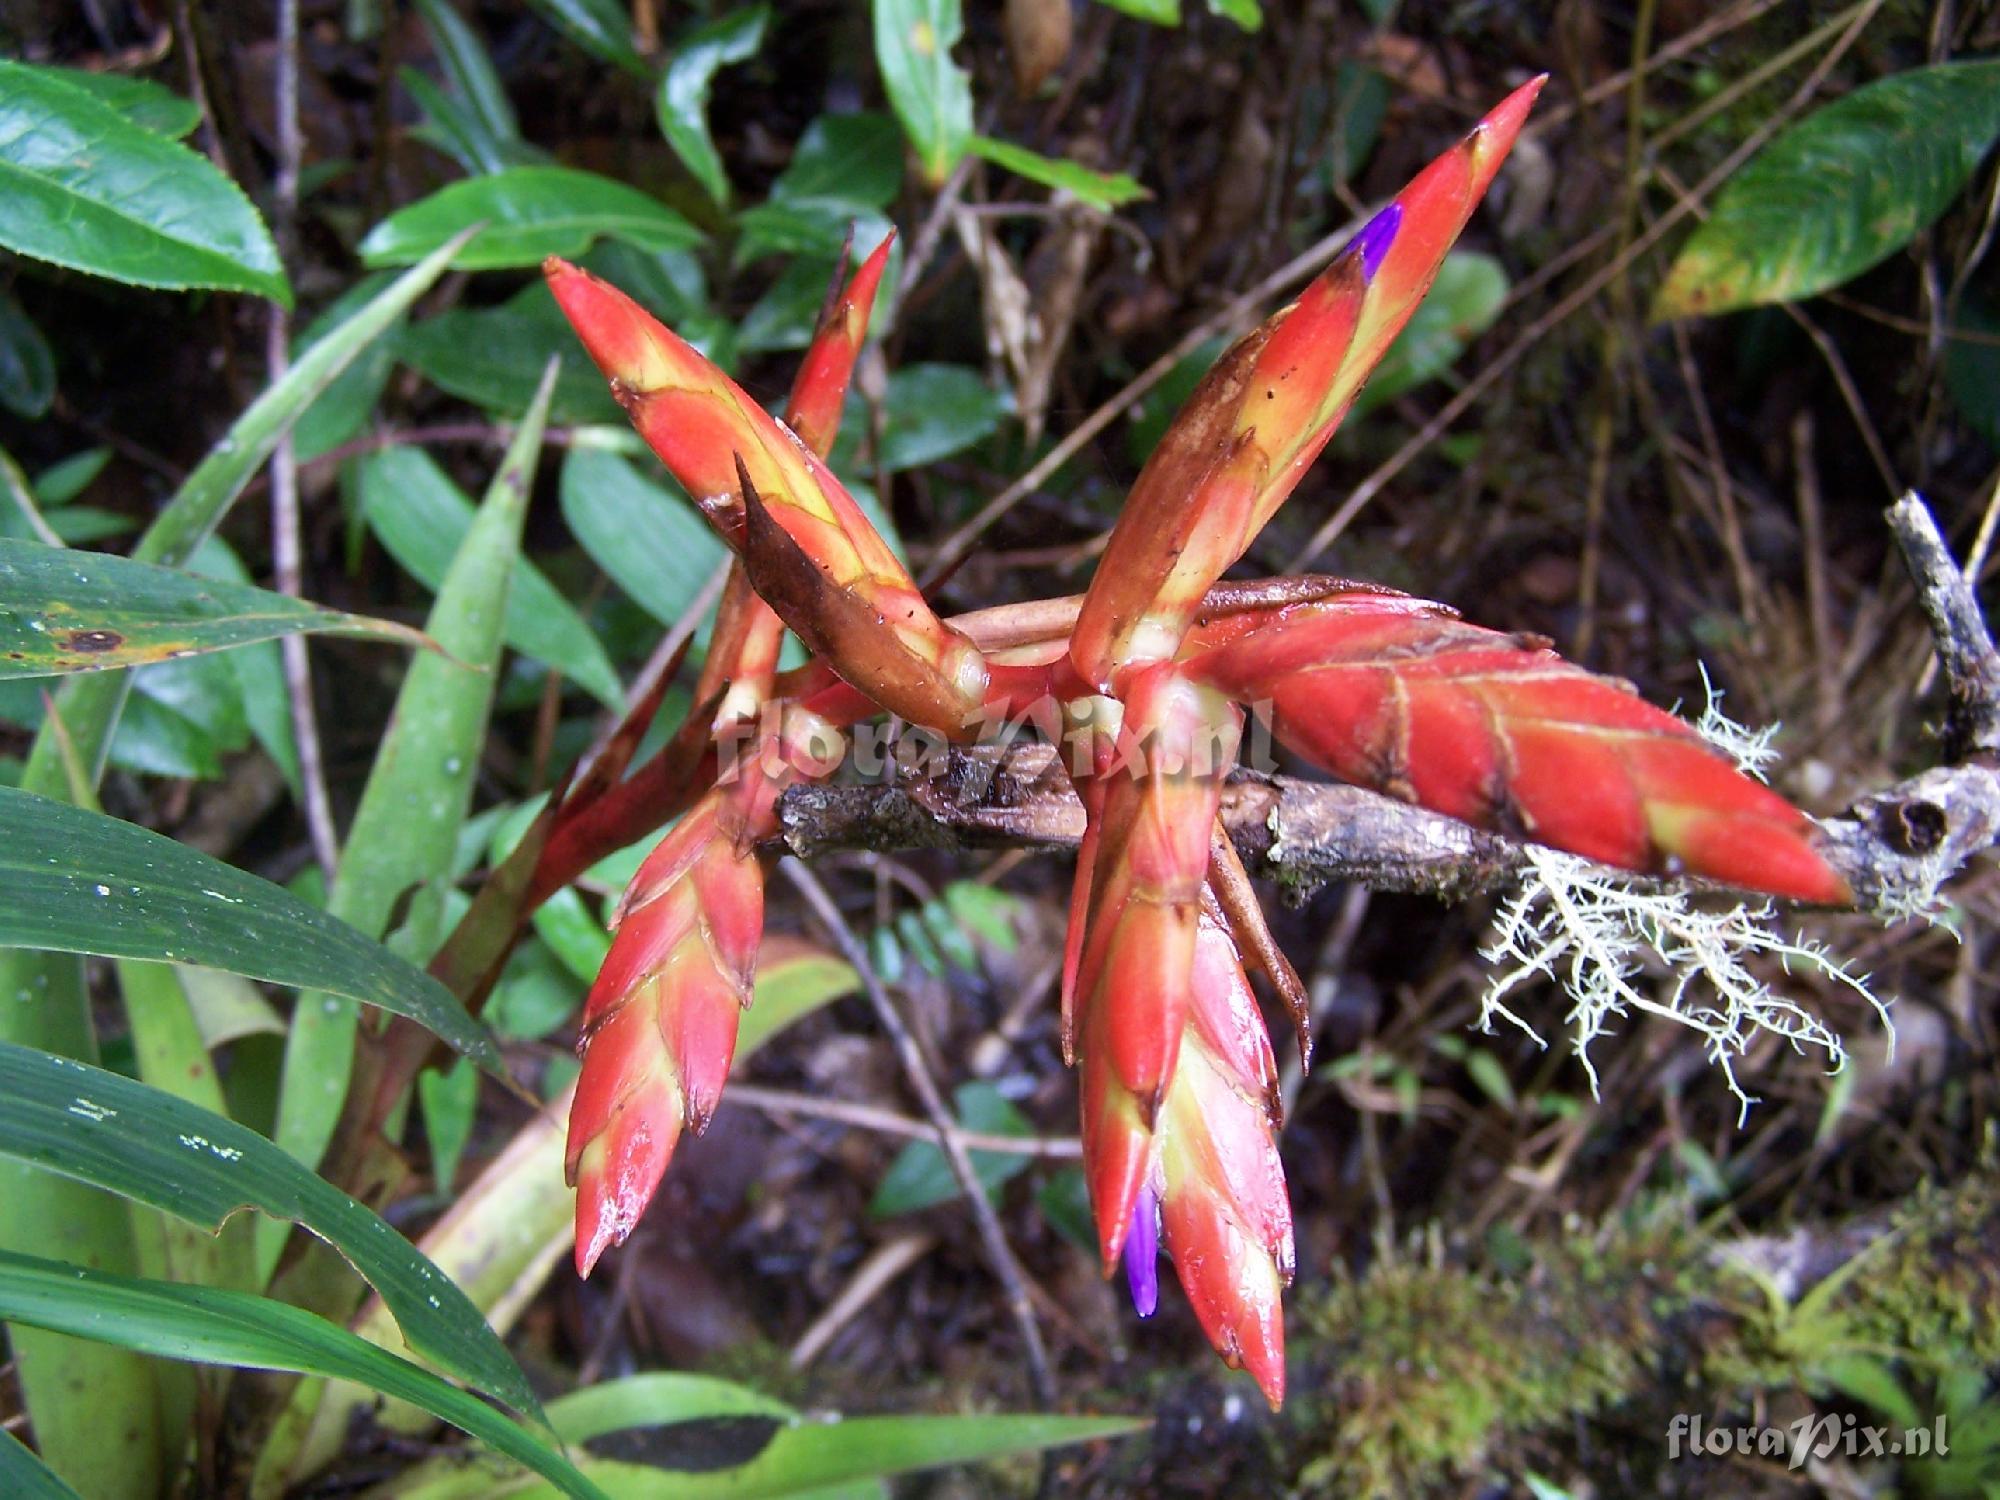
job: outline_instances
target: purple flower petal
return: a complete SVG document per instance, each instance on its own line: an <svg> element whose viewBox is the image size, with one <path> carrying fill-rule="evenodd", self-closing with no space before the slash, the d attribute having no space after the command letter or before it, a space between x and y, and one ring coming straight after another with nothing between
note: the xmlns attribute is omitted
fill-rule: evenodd
<svg viewBox="0 0 2000 1500"><path fill-rule="evenodd" d="M1158 1300L1158 1258L1159 1212L1158 1196L1151 1187L1141 1188L1123 1250L1123 1260L1129 1288L1137 1314L1142 1319L1150 1318L1156 1312Z"/></svg>
<svg viewBox="0 0 2000 1500"><path fill-rule="evenodd" d="M1372 219L1349 241L1347 253L1359 256L1365 281L1372 281L1399 232L1402 218L1401 204L1392 202Z"/></svg>

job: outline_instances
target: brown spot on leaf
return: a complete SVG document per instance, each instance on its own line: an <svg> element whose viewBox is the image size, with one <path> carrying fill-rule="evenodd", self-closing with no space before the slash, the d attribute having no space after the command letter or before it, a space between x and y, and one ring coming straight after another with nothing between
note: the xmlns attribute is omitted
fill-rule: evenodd
<svg viewBox="0 0 2000 1500"><path fill-rule="evenodd" d="M59 645L66 651L88 655L101 654L115 650L124 644L125 638L121 633L109 630L69 630L58 637Z"/></svg>

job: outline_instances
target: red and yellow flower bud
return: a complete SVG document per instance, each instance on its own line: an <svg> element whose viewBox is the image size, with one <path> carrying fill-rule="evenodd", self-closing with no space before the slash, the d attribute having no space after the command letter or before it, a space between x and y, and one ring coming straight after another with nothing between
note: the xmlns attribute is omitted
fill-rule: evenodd
<svg viewBox="0 0 2000 1500"><path fill-rule="evenodd" d="M1072 661L1083 680L1104 689L1124 663L1168 659L1176 653L1207 589L1241 556L1321 451L1363 383L1427 291L1439 267L1512 145L1544 80L1537 79L1511 94L1458 145L1433 162L1359 234L1298 300L1225 353L1187 403L1137 479L1091 585L1071 643Z"/></svg>
<svg viewBox="0 0 2000 1500"><path fill-rule="evenodd" d="M1260 623L1233 618L1222 633L1228 640L1184 663L1190 673L1239 701L1259 704L1281 742L1330 773L1477 826L1501 830L1618 867L1651 873L1685 873L1799 900L1844 905L1850 893L1815 847L1812 823L1779 795L1737 770L1683 721L1643 701L1627 684L1591 674L1562 659L1543 642L1467 625L1438 605L1392 595L1358 592L1277 611Z"/></svg>
<svg viewBox="0 0 2000 1500"><path fill-rule="evenodd" d="M883 707L946 734L961 734L978 721L986 684L985 664L973 644L936 618L899 561L836 477L798 436L770 416L719 369L614 287L553 257L543 268L555 297L640 433L744 562L757 591L804 641ZM806 404L808 425L823 424L825 383L816 377Z"/></svg>
<svg viewBox="0 0 2000 1500"><path fill-rule="evenodd" d="M716 1107L733 1058L739 1013L751 1000L763 919L763 876L755 846L776 831L776 799L795 779L823 776L840 759L840 734L797 705L789 705L777 732L763 736L674 827L642 864L613 917L614 941L585 1002L581 1069L570 1118L565 1173L578 1190L576 1265L585 1276L605 1249L626 1239L657 1187L683 1128L701 1132Z"/></svg>
<svg viewBox="0 0 2000 1500"><path fill-rule="evenodd" d="M1285 1375L1281 1297L1295 1266L1290 1209L1275 1139L1277 1072L1272 1050L1240 959L1218 914L1205 906L1198 923L1191 975L1191 999L1174 1074L1150 1131L1124 1110L1085 1134L1087 1166L1096 1167L1092 1151L1141 1160L1140 1184L1121 1252L1140 1316L1150 1316L1156 1297L1155 1247L1165 1248L1204 1332L1229 1364L1250 1371L1274 1408L1283 1400Z"/></svg>

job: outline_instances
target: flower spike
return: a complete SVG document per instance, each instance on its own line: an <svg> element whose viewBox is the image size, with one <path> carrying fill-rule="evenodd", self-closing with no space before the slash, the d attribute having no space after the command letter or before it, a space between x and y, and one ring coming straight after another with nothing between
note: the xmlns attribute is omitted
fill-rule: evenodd
<svg viewBox="0 0 2000 1500"><path fill-rule="evenodd" d="M1456 146L1435 160L1357 235L1293 306L1279 313L1221 357L1155 450L1121 512L1088 593L1072 641L1071 658L1083 680L1106 690L1121 665L1173 657L1208 587L1241 556L1322 449L1366 378L1407 321L1509 151L1544 80L1538 78L1509 95Z"/></svg>
<svg viewBox="0 0 2000 1500"><path fill-rule="evenodd" d="M838 479L797 435L772 418L720 370L620 291L553 256L543 268L556 299L642 436L723 537L756 572L792 580L787 601L758 586L791 628L810 643L820 634L840 644L829 663L848 680L864 679L882 707L951 736L978 723L987 681L986 665L974 645L936 617L897 558ZM824 623L806 615L835 592L850 601L840 620ZM748 496L753 487L772 526L753 527ZM820 580L809 586L798 570L803 561ZM856 632L854 618L868 618L872 628Z"/></svg>
<svg viewBox="0 0 2000 1500"><path fill-rule="evenodd" d="M1380 593L1356 593L1283 609L1254 629L1233 618L1221 634L1234 637L1185 663L1187 671L1236 699L1266 703L1276 737L1331 774L1481 827L1495 828L1618 867L1652 873L1685 873L1804 901L1844 905L1851 895L1815 847L1812 824L1779 795L1735 769L1686 723L1640 699L1627 684L1596 676L1564 660L1539 639L1508 635L1464 623L1438 605Z"/></svg>

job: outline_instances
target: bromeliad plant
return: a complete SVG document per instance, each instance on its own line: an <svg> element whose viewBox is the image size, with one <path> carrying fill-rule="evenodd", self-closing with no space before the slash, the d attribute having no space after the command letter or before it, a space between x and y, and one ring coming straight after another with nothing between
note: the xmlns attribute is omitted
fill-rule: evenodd
<svg viewBox="0 0 2000 1500"><path fill-rule="evenodd" d="M619 784L616 743L570 815L558 808L535 857L534 887L557 885L618 821L686 814L645 863L622 902L615 943L589 996L566 1165L578 1187L576 1265L585 1274L644 1212L683 1130L703 1128L720 1095L755 968L764 894L755 845L776 833L776 799L789 783L831 773L851 725L885 712L958 742L1025 715L1078 749L1069 770L1086 812L1062 984L1063 1040L1081 1078L1083 1149L1105 1271L1124 1267L1142 1316L1156 1305L1156 1256L1165 1249L1211 1342L1278 1403L1285 1383L1280 1296L1294 1269L1290 1215L1274 1136L1277 1071L1245 965L1263 971L1305 1035L1301 987L1269 934L1217 814L1248 705L1292 751L1338 777L1457 818L1637 872L1684 873L1813 903L1847 899L1802 813L1722 759L1685 723L1557 657L1542 640L1472 627L1442 605L1328 577L1220 584L1300 480L1417 304L1507 154L1540 88L1539 79L1513 93L1374 218L1302 296L1224 353L1145 465L1082 599L1046 602L1028 631L940 620L824 460L888 246L879 247L829 309L782 422L616 288L558 259L544 268L557 300L639 431L737 556L691 725L656 765ZM814 652L804 669L775 674L782 626Z"/></svg>

